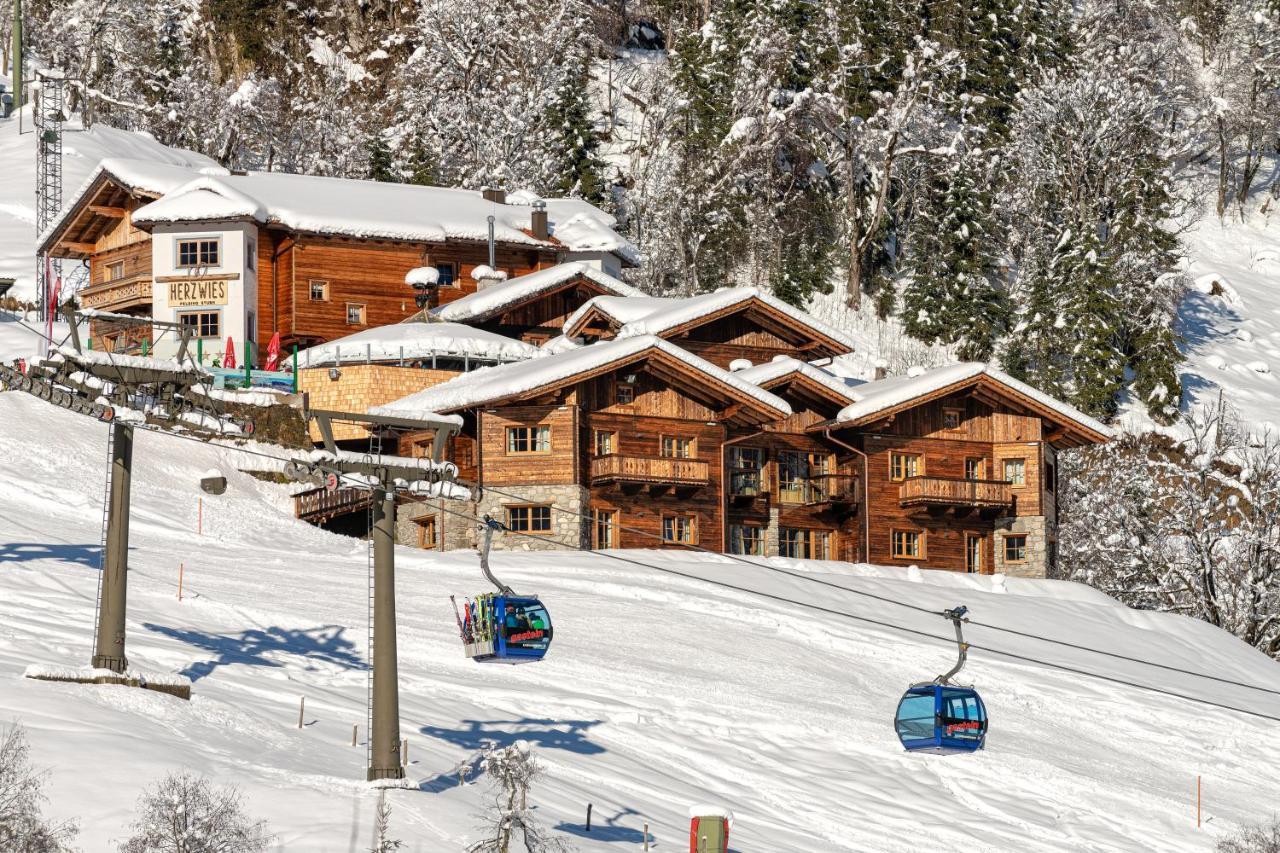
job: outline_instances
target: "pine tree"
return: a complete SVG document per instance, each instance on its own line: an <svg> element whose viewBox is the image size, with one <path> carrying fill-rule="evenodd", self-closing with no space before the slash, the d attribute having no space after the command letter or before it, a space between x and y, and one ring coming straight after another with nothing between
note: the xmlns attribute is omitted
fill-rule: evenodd
<svg viewBox="0 0 1280 853"><path fill-rule="evenodd" d="M928 194L923 209L915 219L902 308L904 326L910 335L928 343L959 344L958 355L967 360L989 360L1007 321L1006 299L997 281L997 266L994 258L991 201L971 158L962 158L955 169L940 180L945 185Z"/></svg>
<svg viewBox="0 0 1280 853"><path fill-rule="evenodd" d="M587 87L589 76L585 62L581 67L565 75L548 110L547 125L557 139L554 149L558 154L559 161L556 167L555 189L560 196L580 197L596 205L605 202L606 188L603 175L604 165L598 154L599 142L591 118Z"/></svg>
<svg viewBox="0 0 1280 853"><path fill-rule="evenodd" d="M394 182L398 179L393 166L392 154L385 139L381 134L373 134L370 139L368 145L369 179L380 182Z"/></svg>

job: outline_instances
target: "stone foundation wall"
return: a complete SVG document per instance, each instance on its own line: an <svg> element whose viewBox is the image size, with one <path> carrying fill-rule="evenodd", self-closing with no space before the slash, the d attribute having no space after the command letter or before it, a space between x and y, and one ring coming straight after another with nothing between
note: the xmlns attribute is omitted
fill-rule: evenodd
<svg viewBox="0 0 1280 853"><path fill-rule="evenodd" d="M1016 577L1043 578L1048 577L1049 561L1049 551L1048 544L1053 533L1052 524L1043 516L1027 516L1014 518L1002 518L996 520L994 534L994 571ZM1026 561L1010 562L1005 559L1004 534L1026 534Z"/></svg>
<svg viewBox="0 0 1280 853"><path fill-rule="evenodd" d="M590 548L588 513L589 491L580 485L539 485L501 486L503 494L483 489L481 499L476 505L475 514L481 518L486 514L505 523L507 505L546 504L554 507L551 513L551 530L535 534L550 541L543 541L525 536L509 533L493 537L493 550L552 550L560 548Z"/></svg>

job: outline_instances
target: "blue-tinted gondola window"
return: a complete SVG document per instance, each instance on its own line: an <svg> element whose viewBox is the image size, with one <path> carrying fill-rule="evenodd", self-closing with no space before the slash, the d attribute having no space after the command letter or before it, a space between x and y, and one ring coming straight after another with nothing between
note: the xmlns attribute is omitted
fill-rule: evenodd
<svg viewBox="0 0 1280 853"><path fill-rule="evenodd" d="M925 695L911 695L904 697L898 708L896 724L898 735L903 741L930 739L934 737L935 714L933 693Z"/></svg>
<svg viewBox="0 0 1280 853"><path fill-rule="evenodd" d="M985 729L985 715L977 697L968 692L952 693L947 690L944 694L942 717L943 736L963 740L977 740L981 738Z"/></svg>
<svg viewBox="0 0 1280 853"><path fill-rule="evenodd" d="M521 649L533 651L544 651L548 648L551 636L549 616L546 609L537 601L508 601L506 605L507 611L504 621L504 635L508 649Z"/></svg>

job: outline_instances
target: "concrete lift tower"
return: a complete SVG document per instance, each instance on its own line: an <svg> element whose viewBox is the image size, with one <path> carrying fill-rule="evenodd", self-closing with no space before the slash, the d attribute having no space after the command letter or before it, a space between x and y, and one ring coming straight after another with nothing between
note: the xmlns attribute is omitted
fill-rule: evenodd
<svg viewBox="0 0 1280 853"><path fill-rule="evenodd" d="M441 461L448 439L458 432L460 424L452 418L409 419L310 409L307 420L314 419L326 448L293 460L284 472L293 479L319 482L332 491L342 486L370 489L370 534L372 557L370 568L370 626L371 672L368 702L367 781L404 779L400 735L394 563L394 535L397 492L418 497L472 498L471 488L457 482L457 466ZM381 455L381 433L387 429L435 430L431 459ZM375 450L367 454L337 449L332 432L333 420L366 424L374 435Z"/></svg>

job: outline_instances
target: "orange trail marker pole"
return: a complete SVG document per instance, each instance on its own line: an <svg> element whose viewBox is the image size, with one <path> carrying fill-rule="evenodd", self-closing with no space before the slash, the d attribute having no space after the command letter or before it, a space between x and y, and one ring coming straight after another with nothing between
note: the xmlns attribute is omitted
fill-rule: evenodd
<svg viewBox="0 0 1280 853"><path fill-rule="evenodd" d="M183 596L184 563L180 563L178 593L178 600L181 601Z"/></svg>

